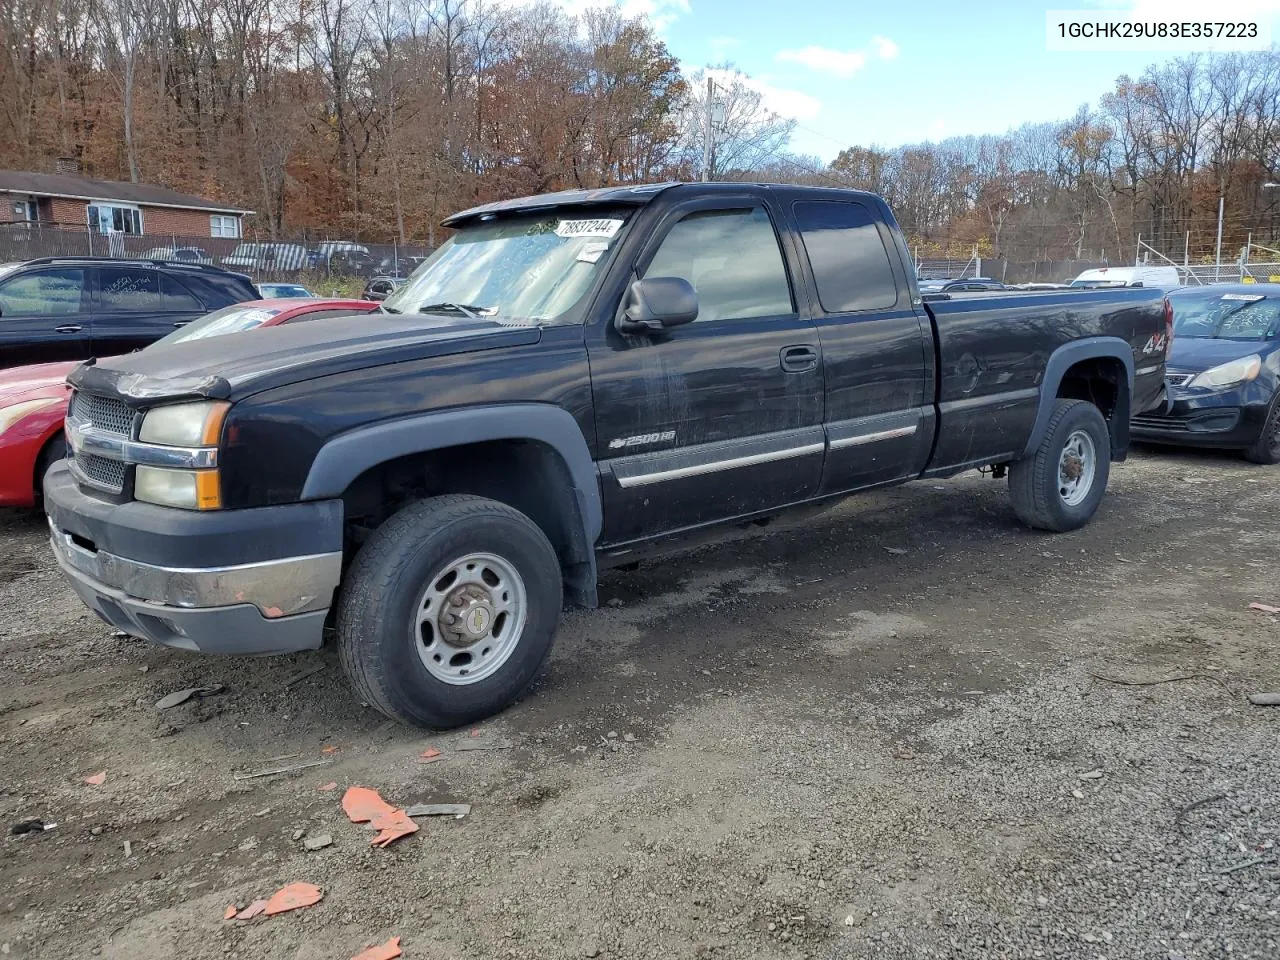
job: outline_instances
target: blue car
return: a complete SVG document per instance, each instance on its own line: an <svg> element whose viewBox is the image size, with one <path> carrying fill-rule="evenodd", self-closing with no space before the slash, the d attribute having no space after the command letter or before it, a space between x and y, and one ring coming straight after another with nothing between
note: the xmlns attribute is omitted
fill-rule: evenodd
<svg viewBox="0 0 1280 960"><path fill-rule="evenodd" d="M1280 284L1224 284L1180 289L1168 294L1173 310L1173 340L1167 360L1167 383L1172 407L1167 412L1133 417L1130 431L1134 439L1157 443L1239 450L1253 463L1280 464Z"/></svg>

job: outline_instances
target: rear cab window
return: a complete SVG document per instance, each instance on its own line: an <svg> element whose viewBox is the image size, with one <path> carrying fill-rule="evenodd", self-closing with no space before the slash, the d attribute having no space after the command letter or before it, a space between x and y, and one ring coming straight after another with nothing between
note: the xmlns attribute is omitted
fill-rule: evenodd
<svg viewBox="0 0 1280 960"><path fill-rule="evenodd" d="M820 303L825 313L836 314L896 307L901 292L889 255L879 231L878 219L866 205L857 201L809 200L794 203L793 211L814 276Z"/></svg>

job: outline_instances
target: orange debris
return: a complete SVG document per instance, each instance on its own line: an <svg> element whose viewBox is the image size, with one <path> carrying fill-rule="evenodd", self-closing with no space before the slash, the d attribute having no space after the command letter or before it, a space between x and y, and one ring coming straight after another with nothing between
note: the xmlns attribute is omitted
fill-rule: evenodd
<svg viewBox="0 0 1280 960"><path fill-rule="evenodd" d="M443 759L443 755L442 751L434 747L429 747L419 756L419 762L424 763L431 763Z"/></svg>
<svg viewBox="0 0 1280 960"><path fill-rule="evenodd" d="M104 783L108 772L104 770L96 774L84 778L84 783L90 785L99 786Z"/></svg>
<svg viewBox="0 0 1280 960"><path fill-rule="evenodd" d="M308 883L291 883L280 889L267 900L263 912L268 916L273 916L277 914L313 905L321 900L323 896L322 890L318 887Z"/></svg>
<svg viewBox="0 0 1280 960"><path fill-rule="evenodd" d="M322 748L322 753L327 754L332 754L338 752L339 747L335 745L329 745Z"/></svg>
<svg viewBox="0 0 1280 960"><path fill-rule="evenodd" d="M318 787L318 790L325 792L335 790L337 785L336 782L329 782Z"/></svg>
<svg viewBox="0 0 1280 960"><path fill-rule="evenodd" d="M416 823L408 817L403 809L392 807L374 790L363 787L350 787L343 796L342 805L350 820L355 823L368 822L379 832L370 843L384 848L399 838L413 834L419 829Z"/></svg>
<svg viewBox="0 0 1280 960"><path fill-rule="evenodd" d="M224 912L224 920L230 920L236 917L238 910L235 904L229 904Z"/></svg>
<svg viewBox="0 0 1280 960"><path fill-rule="evenodd" d="M400 937L394 937L386 943L368 948L356 956L351 960L393 960L402 956L402 952L400 948Z"/></svg>
<svg viewBox="0 0 1280 960"><path fill-rule="evenodd" d="M253 902L247 907L235 915L235 919L240 920L249 920L254 918L263 913L267 905L267 901L260 899Z"/></svg>

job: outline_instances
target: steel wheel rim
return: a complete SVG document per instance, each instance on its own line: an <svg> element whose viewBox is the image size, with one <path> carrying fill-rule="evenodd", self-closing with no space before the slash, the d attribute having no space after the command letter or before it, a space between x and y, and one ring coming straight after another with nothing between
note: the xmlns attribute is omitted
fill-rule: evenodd
<svg viewBox="0 0 1280 960"><path fill-rule="evenodd" d="M410 638L427 672L444 683L461 686L482 682L502 667L517 647L528 617L527 592L522 578L511 562L491 553L472 553L444 565L427 582L411 615Z"/></svg>
<svg viewBox="0 0 1280 960"><path fill-rule="evenodd" d="M1077 506L1088 497L1094 482L1097 460L1096 447L1091 436L1083 430L1076 430L1069 435L1060 455L1057 477L1059 497L1066 506Z"/></svg>

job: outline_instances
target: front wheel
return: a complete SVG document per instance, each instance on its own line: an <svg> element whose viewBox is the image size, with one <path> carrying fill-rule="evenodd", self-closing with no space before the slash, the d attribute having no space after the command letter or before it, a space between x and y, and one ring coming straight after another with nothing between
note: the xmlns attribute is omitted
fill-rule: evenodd
<svg viewBox="0 0 1280 960"><path fill-rule="evenodd" d="M420 501L403 508L378 528L360 550L347 573L337 619L338 649L343 668L361 698L387 716L418 726L446 729L485 718L505 708L526 689L548 654L559 620L562 596L561 570L555 551L540 528L525 515L499 502L469 495L447 495Z"/></svg>
<svg viewBox="0 0 1280 960"><path fill-rule="evenodd" d="M1057 399L1042 442L1031 455L1012 464L1009 471L1010 494L1016 514L1027 526L1057 532L1064 532L1082 527L1093 517L1105 492L1109 477L1110 457L1110 438L1106 421L1096 406L1084 400Z"/></svg>
<svg viewBox="0 0 1280 960"><path fill-rule="evenodd" d="M1268 465L1280 464L1280 397L1273 402L1271 411L1265 422L1259 437L1255 444L1244 451L1245 458L1254 463Z"/></svg>

